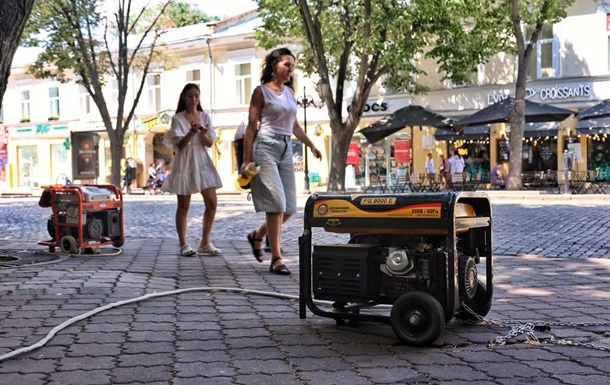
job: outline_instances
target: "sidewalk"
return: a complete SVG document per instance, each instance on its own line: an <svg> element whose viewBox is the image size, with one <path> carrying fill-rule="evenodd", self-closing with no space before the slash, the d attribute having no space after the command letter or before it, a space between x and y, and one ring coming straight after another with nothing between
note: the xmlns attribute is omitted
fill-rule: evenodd
<svg viewBox="0 0 610 385"><path fill-rule="evenodd" d="M78 321L57 333L45 346L0 362L1 383L15 385L160 384L297 384L304 385L415 384L456 385L578 384L607 385L610 380L610 258L551 258L531 255L494 257L494 300L488 320L502 320L473 326L451 321L440 338L427 348L402 346L389 325L366 323L338 326L332 319L308 314L307 319L298 318L298 302L277 295L298 296L298 250L295 241L285 245L285 261L294 271L289 278L270 274L267 263L257 264L244 237L228 225L217 230L228 232L215 243L224 250L222 257L178 257L175 239L131 235L120 254L104 248L102 254L67 257L50 264L0 270L0 355L37 343L54 327L101 306L154 293L160 296L113 308ZM535 331L533 337L518 333L500 346L487 346L491 340L508 334L512 325L525 325L525 321L552 325L549 331ZM41 247L20 240L0 240L0 252L4 254ZM240 229L254 226L253 215L239 215L229 221ZM574 232L596 225L582 218ZM515 240L498 239L498 247L509 247ZM210 288L237 288L233 293ZM302 224L296 223L293 232L302 231ZM253 290L266 292L264 296L249 292ZM511 204L507 210L519 209Z"/></svg>

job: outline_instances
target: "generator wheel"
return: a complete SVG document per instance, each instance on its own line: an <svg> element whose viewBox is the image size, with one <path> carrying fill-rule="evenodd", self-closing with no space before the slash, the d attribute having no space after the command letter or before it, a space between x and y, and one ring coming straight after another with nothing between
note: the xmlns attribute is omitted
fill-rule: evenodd
<svg viewBox="0 0 610 385"><path fill-rule="evenodd" d="M478 286L477 269L475 261L472 257L464 255L460 255L458 261L458 274L459 292L460 296L466 300L470 300L474 298Z"/></svg>
<svg viewBox="0 0 610 385"><path fill-rule="evenodd" d="M55 225L54 216L53 214L48 218L47 223L47 230L52 240L55 240Z"/></svg>
<svg viewBox="0 0 610 385"><path fill-rule="evenodd" d="M438 300L428 293L420 291L412 291L402 295L396 300L391 309L390 320L393 330L397 337L406 344L412 346L421 346L429 344L438 338L444 329L445 323L445 318L444 311Z"/></svg>
<svg viewBox="0 0 610 385"><path fill-rule="evenodd" d="M64 235L60 240L60 246L61 248L65 253L69 253L73 254L78 252L77 242L75 238L73 236L69 235Z"/></svg>
<svg viewBox="0 0 610 385"><path fill-rule="evenodd" d="M119 238L115 240L114 239L112 245L116 247L122 247L124 244L124 239Z"/></svg>
<svg viewBox="0 0 610 385"><path fill-rule="evenodd" d="M476 292L473 298L469 300L464 301L464 304L481 317L485 317L489 312L491 308L491 299L486 301L487 294L487 290L485 285L478 279ZM455 318L462 320L471 320L476 321L477 317L472 314L461 306L460 309L455 313Z"/></svg>

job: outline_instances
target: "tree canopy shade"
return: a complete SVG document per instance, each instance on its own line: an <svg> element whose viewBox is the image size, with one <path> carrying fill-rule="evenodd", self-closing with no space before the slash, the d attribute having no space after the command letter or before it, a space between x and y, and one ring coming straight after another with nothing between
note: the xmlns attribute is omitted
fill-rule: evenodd
<svg viewBox="0 0 610 385"><path fill-rule="evenodd" d="M511 97L510 97L495 103L459 120L456 124L458 127L468 125L479 125L495 123L505 123L510 122L510 112L514 109L515 99ZM524 119L526 123L533 122L543 122L562 121L572 115L572 111L546 104L538 103L527 100L525 100Z"/></svg>
<svg viewBox="0 0 610 385"><path fill-rule="evenodd" d="M14 55L18 47L27 21L34 5L35 0L2 0L0 3L0 107L4 95L9 77Z"/></svg>
<svg viewBox="0 0 610 385"><path fill-rule="evenodd" d="M453 120L431 111L421 106L413 105L401 108L390 115L381 119L373 124L359 131L359 133L363 134L369 142L374 143L402 129L407 126L431 126L439 128L449 128L453 125Z"/></svg>
<svg viewBox="0 0 610 385"><path fill-rule="evenodd" d="M166 0L156 16L142 27L144 13L147 9L145 5L140 8L135 7L131 0L117 0L111 3L115 6L109 13L102 13L103 0L55 0L36 2L28 28L31 33L28 40L29 44L44 47L44 51L29 69L36 78L54 77L62 82L74 81L84 87L91 96L99 111L110 141L112 183L120 186L121 162L124 135L128 130L144 86L151 64L161 56L157 42L162 32L157 29L157 23L163 13L172 0ZM111 115L102 87L111 79L116 79L118 86L118 95L115 103L117 110ZM137 75L138 83L134 92L133 104L126 104L129 77ZM133 35L137 28L144 32Z"/></svg>

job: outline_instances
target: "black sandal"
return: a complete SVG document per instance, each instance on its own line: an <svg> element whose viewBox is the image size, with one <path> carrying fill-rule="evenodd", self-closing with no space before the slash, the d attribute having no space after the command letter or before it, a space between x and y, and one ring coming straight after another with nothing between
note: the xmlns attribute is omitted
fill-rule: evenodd
<svg viewBox="0 0 610 385"><path fill-rule="evenodd" d="M264 240L256 238L255 237L256 230L252 231L254 232L248 234L247 236L247 240L248 240L251 246L253 255L259 263L263 263L264 253L262 249L257 249L255 246L255 242L261 242Z"/></svg>
<svg viewBox="0 0 610 385"><path fill-rule="evenodd" d="M291 272L289 268L284 264L279 265L277 266L273 266L273 264L277 261L282 259L282 257L272 257L271 262L269 269L269 271L275 274L280 275L291 275Z"/></svg>

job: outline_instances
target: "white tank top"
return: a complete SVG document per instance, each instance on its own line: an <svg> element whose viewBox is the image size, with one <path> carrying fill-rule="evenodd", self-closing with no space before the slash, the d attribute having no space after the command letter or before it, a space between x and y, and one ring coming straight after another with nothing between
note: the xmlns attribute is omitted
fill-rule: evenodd
<svg viewBox="0 0 610 385"><path fill-rule="evenodd" d="M296 117L297 103L289 87L284 85L282 93L275 92L264 85L259 86L262 91L264 97L265 103L262 109L260 119L260 129L276 134L292 136L293 128Z"/></svg>

